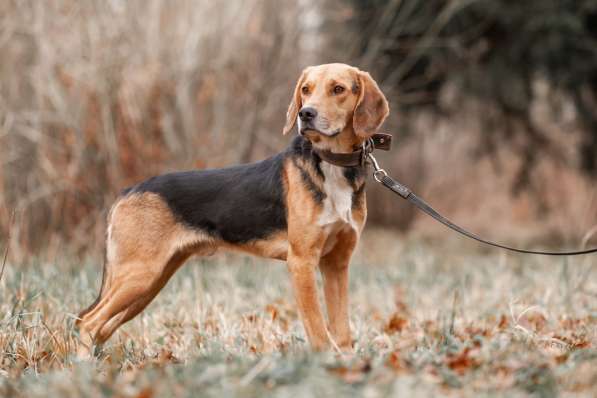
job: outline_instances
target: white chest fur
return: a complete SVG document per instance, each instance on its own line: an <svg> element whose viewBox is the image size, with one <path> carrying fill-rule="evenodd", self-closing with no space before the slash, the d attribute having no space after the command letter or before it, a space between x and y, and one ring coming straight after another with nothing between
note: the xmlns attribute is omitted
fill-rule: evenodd
<svg viewBox="0 0 597 398"><path fill-rule="evenodd" d="M348 226L357 229L352 216L352 207L353 189L344 175L342 168L322 161L321 168L325 177L324 186L323 186L326 197L323 203L323 210L317 223L321 226L337 227Z"/></svg>

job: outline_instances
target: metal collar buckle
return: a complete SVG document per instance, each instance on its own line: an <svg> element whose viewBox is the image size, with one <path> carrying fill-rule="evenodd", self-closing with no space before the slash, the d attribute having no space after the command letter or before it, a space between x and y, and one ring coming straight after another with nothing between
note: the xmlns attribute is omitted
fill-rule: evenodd
<svg viewBox="0 0 597 398"><path fill-rule="evenodd" d="M365 166L370 155L373 151L375 147L374 144L374 140L371 138L366 139L361 145L362 146L360 164L361 162L361 166Z"/></svg>

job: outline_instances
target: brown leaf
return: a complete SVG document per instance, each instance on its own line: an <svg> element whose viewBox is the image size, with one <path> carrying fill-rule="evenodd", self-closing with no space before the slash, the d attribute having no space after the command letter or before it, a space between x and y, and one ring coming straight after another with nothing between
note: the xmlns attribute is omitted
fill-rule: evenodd
<svg viewBox="0 0 597 398"><path fill-rule="evenodd" d="M136 395L136 398L152 398L154 394L153 395L153 390L149 387L147 387L140 391L139 394Z"/></svg>
<svg viewBox="0 0 597 398"><path fill-rule="evenodd" d="M591 347L591 343L585 336L574 333L570 336L555 335L553 337L566 343L569 349L580 349L587 348Z"/></svg>
<svg viewBox="0 0 597 398"><path fill-rule="evenodd" d="M448 367L457 373L461 375L471 368L478 366L478 362L470 356L470 348L466 347L463 351L458 354L454 356L448 356L446 363Z"/></svg>
<svg viewBox="0 0 597 398"><path fill-rule="evenodd" d="M353 365L349 367L345 366L340 366L327 369L331 372L335 374L348 383L352 384L362 382L365 380L366 376L371 370L371 365L369 361L366 361Z"/></svg>
<svg viewBox="0 0 597 398"><path fill-rule="evenodd" d="M503 314L502 314L498 325L498 329L502 330L507 328L509 325L509 321L507 317Z"/></svg>
<svg viewBox="0 0 597 398"><path fill-rule="evenodd" d="M557 364L561 364L567 361L569 357L569 354L567 353L563 353L565 354L557 355L554 358Z"/></svg>
<svg viewBox="0 0 597 398"><path fill-rule="evenodd" d="M386 365L391 368L398 372L402 372L407 370L407 366L406 364L402 359L398 351L393 351L388 357L387 362L386 360Z"/></svg>
<svg viewBox="0 0 597 398"><path fill-rule="evenodd" d="M258 315L252 313L245 316L245 318L249 323L253 323L257 322L258 318Z"/></svg>
<svg viewBox="0 0 597 398"><path fill-rule="evenodd" d="M408 324L408 320L400 315L396 313L394 313L384 328L384 331L388 334L393 334L402 331Z"/></svg>
<svg viewBox="0 0 597 398"><path fill-rule="evenodd" d="M170 363L180 363L181 361L175 356L171 350L164 348L162 348L160 352L157 355L152 361L154 363L160 365L164 365Z"/></svg>

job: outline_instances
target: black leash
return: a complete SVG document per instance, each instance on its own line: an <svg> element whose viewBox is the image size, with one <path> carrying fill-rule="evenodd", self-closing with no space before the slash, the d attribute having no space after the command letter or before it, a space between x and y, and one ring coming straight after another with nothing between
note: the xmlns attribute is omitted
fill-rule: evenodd
<svg viewBox="0 0 597 398"><path fill-rule="evenodd" d="M564 252L537 251L520 249L511 247L486 240L458 226L440 214L422 199L415 194L407 187L390 177L385 170L381 168L370 152L366 153L374 168L373 176L375 180L414 205L419 209L451 229L467 237L482 243L496 247L520 253L534 254L556 256L570 256L597 253L597 248L593 248L587 250Z"/></svg>

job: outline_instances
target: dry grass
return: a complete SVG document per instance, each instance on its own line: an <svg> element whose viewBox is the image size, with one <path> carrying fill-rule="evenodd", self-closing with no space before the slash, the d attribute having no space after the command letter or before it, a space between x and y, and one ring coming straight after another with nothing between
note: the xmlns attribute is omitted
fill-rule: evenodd
<svg viewBox="0 0 597 398"><path fill-rule="evenodd" d="M0 288L0 395L17 397L74 396L160 397L165 396L336 396L345 395L388 396L439 395L464 396L594 396L597 392L597 281L593 257L561 259L507 255L501 252L482 254L454 242L443 247L400 239L389 232L368 231L353 261L351 280L352 323L356 353L352 357L309 353L297 315L284 264L243 257L222 255L189 263L173 279L147 311L119 331L95 360L79 363L73 355L77 342L72 326L72 314L93 299L99 282L99 263L93 259L77 264L63 259L24 266L8 263Z"/></svg>

